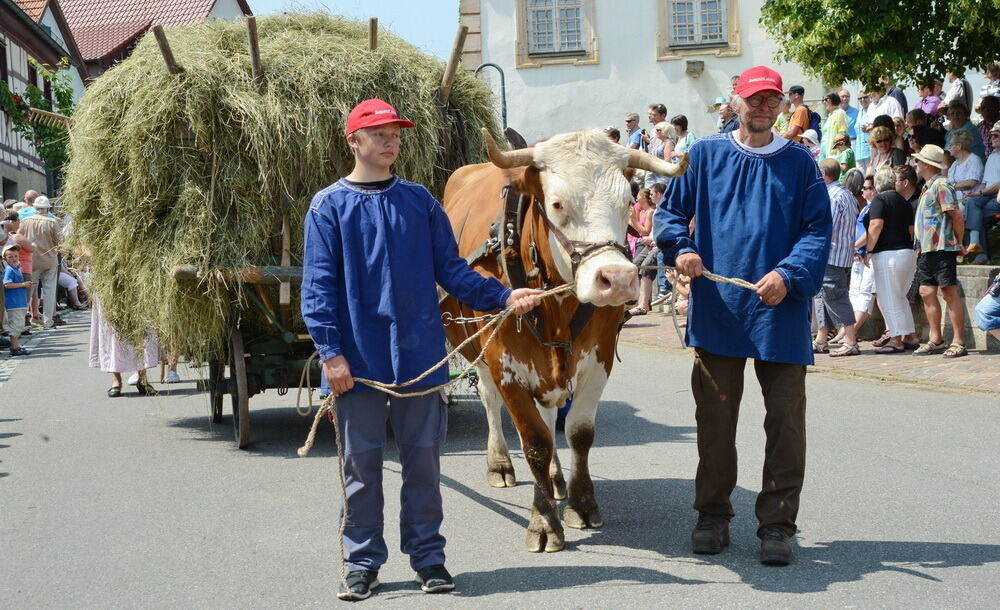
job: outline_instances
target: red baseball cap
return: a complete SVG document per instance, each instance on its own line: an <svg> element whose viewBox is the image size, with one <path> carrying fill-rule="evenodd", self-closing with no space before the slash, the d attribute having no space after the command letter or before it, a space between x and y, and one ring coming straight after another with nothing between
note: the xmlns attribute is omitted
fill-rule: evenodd
<svg viewBox="0 0 1000 610"><path fill-rule="evenodd" d="M395 123L404 128L411 128L415 126L413 122L400 118L395 108L381 99L373 98L364 101L355 106L350 113L346 124L345 135L348 135L359 129L391 123Z"/></svg>
<svg viewBox="0 0 1000 610"><path fill-rule="evenodd" d="M744 99L764 91L771 91L783 95L782 78L776 71L765 66L756 66L746 70L741 74L735 87L735 93Z"/></svg>

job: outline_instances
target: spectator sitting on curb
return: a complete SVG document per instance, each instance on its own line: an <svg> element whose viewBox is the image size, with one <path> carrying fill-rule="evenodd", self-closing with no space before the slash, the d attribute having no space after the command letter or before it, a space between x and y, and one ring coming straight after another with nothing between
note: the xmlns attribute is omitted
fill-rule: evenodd
<svg viewBox="0 0 1000 610"><path fill-rule="evenodd" d="M1000 273L994 279L987 292L976 306L975 311L977 326L982 330L986 331L998 340L1000 340Z"/></svg>

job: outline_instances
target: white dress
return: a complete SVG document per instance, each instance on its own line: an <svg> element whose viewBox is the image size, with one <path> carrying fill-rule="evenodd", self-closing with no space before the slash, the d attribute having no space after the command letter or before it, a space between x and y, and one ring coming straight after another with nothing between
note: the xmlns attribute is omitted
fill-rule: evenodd
<svg viewBox="0 0 1000 610"><path fill-rule="evenodd" d="M150 331L146 338L141 360L137 356L133 346L119 337L117 332L103 316L98 302L94 299L92 303L89 360L89 366L105 372L115 372L120 373L144 370L155 366L159 360L159 345L156 335Z"/></svg>

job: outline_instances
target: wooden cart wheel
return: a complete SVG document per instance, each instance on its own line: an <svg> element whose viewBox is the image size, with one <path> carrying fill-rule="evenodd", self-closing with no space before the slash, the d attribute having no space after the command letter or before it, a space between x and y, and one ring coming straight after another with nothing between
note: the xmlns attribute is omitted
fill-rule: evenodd
<svg viewBox="0 0 1000 610"><path fill-rule="evenodd" d="M249 399L247 377L244 355L244 346L242 336L238 327L234 327L231 332L230 345L231 349L230 362L230 375L234 382L233 386L232 401L233 421L235 437L238 447L242 449L247 447L250 441Z"/></svg>
<svg viewBox="0 0 1000 610"><path fill-rule="evenodd" d="M220 423L222 419L224 393L225 395L224 386L226 379L224 374L225 370L225 366L223 362L217 359L208 360L208 371L210 418L213 423Z"/></svg>

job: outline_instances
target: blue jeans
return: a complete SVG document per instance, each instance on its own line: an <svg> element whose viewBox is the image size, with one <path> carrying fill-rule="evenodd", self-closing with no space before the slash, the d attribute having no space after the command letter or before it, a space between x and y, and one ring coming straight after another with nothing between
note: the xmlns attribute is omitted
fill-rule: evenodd
<svg viewBox="0 0 1000 610"><path fill-rule="evenodd" d="M985 196L981 196L966 199L966 230L969 236L970 245L976 243L983 247L984 251L988 254L988 240L985 235L986 230L985 223L986 218L1000 213L1000 206L995 197Z"/></svg>
<svg viewBox="0 0 1000 610"><path fill-rule="evenodd" d="M656 281L658 288L658 294L666 294L671 288L666 276L666 270L662 269L657 270ZM666 264L663 251L660 251L657 256L657 266L665 266Z"/></svg>

